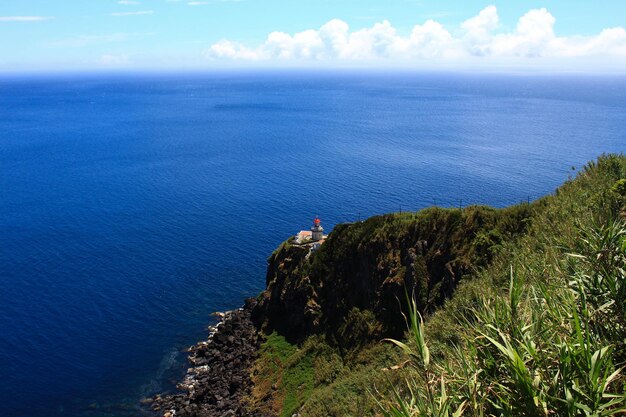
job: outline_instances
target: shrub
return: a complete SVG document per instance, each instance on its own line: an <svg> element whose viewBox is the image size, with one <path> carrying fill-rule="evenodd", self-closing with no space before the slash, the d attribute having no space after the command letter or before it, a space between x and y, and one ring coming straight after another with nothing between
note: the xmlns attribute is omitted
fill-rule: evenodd
<svg viewBox="0 0 626 417"><path fill-rule="evenodd" d="M422 320L413 302L409 314L409 330L413 345L393 340L405 353L410 364L415 371L405 382L403 389L393 388L392 400L379 400L384 416L475 416L490 415L513 416L611 416L626 413L626 383L622 372L619 353L623 347L616 349L616 343L623 341L624 239L626 228L622 222L581 231L577 247L584 247L587 253L572 255L570 287L540 280L524 283L511 268L509 291L503 295L484 295L477 306L458 313L457 317L466 333L459 344L451 348L442 359L432 361Z"/></svg>

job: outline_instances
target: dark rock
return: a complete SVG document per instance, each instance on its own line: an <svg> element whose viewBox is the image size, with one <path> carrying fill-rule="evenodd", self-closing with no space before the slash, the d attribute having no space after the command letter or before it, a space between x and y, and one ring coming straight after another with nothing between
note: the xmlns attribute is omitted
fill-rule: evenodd
<svg viewBox="0 0 626 417"><path fill-rule="evenodd" d="M159 411L161 416L184 417L265 417L248 411L242 400L251 393L252 385L250 371L261 343L260 337L251 319L251 311L256 305L255 299L248 299L244 308L217 315L221 320L220 324L209 328L209 339L189 348L189 361L191 365L183 381L178 384L180 391L174 394L154 397L150 405L153 410Z"/></svg>

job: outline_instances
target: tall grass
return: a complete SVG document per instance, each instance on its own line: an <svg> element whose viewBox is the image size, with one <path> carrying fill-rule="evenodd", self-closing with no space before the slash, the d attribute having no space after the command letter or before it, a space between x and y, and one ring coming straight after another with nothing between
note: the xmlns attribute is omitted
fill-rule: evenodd
<svg viewBox="0 0 626 417"><path fill-rule="evenodd" d="M511 267L509 289L503 294L482 294L474 305L457 312L456 319L463 331L460 342L436 360L432 361L421 317L412 302L408 319L410 339L408 343L392 340L407 356L408 364L414 369L401 388L393 387L392 399L380 400L381 412L387 417L432 416L603 416L626 415L626 379L624 375L625 305L626 225L621 220L579 229L579 236L567 258L567 282L558 279L523 279ZM538 277L545 271L535 271Z"/></svg>
<svg viewBox="0 0 626 417"><path fill-rule="evenodd" d="M267 384L257 383L254 398L276 397L274 412L296 412L303 417L384 415L389 416L585 416L626 415L624 394L626 390L625 258L626 244L626 156L605 155L584 167L575 179L569 180L553 194L528 204L498 210L478 206L462 210L432 208L416 213L389 214L351 225L340 225L305 272L326 285L325 299L343 305L342 291L328 291L330 282L358 285L377 279L390 279L382 265L403 265L404 260L391 253L389 242L404 240L409 246L425 239L435 255L439 249L450 252L449 260L462 265L471 265L450 295L432 298L431 294L442 294L432 283L442 278L434 273L428 286L417 287L407 315L408 337L396 343L397 349L364 336L378 333L369 308L335 311L336 325L346 349L313 335L300 346L292 346L278 361L271 351L262 351L257 364L263 366L256 377ZM371 273L357 276L353 264ZM426 271L415 268L417 283ZM394 323L403 328L402 318L393 315ZM372 294L368 300L376 300L381 294ZM373 261L363 265L361 259Z"/></svg>

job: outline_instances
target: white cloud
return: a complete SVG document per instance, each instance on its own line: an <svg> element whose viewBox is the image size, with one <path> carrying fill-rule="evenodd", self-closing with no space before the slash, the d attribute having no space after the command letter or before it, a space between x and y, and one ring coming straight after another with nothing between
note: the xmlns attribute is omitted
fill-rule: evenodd
<svg viewBox="0 0 626 417"><path fill-rule="evenodd" d="M495 6L489 6L484 9L476 16L464 21L460 26L465 33L463 39L464 44L469 53L475 55L485 55L489 53L489 49L493 38L492 32L499 27L499 17Z"/></svg>
<svg viewBox="0 0 626 417"><path fill-rule="evenodd" d="M519 19L515 32L496 35L493 39L490 46L492 54L499 56L519 56L528 57L551 56L558 56L566 51L562 48L558 48L555 41L563 46L562 41L558 41L553 29L556 19L544 8L529 11Z"/></svg>
<svg viewBox="0 0 626 417"><path fill-rule="evenodd" d="M150 10L146 10L144 11L124 12L118 12L110 13L110 16L118 17L127 16L148 15L150 15L154 13L154 11Z"/></svg>
<svg viewBox="0 0 626 417"><path fill-rule="evenodd" d="M197 6L209 4L207 1L191 1L187 3L190 6Z"/></svg>
<svg viewBox="0 0 626 417"><path fill-rule="evenodd" d="M53 17L39 16L0 16L0 22L34 22L48 20L53 19Z"/></svg>
<svg viewBox="0 0 626 417"><path fill-rule="evenodd" d="M428 20L422 24L415 25L409 35L400 35L387 19L366 28L351 30L346 22L339 19L333 19L317 29L311 29L292 34L276 31L269 34L264 42L253 48L225 38L211 45L203 54L212 59L263 61L338 61L342 62L359 61L410 61L428 59L443 60L465 58L507 59L583 57L600 55L626 57L626 30L622 27L608 28L594 36L578 36L560 37L554 32L555 18L546 8L530 10L519 19L514 30L502 31L496 6L488 6L477 15L466 20L458 28L448 29L435 20Z"/></svg>

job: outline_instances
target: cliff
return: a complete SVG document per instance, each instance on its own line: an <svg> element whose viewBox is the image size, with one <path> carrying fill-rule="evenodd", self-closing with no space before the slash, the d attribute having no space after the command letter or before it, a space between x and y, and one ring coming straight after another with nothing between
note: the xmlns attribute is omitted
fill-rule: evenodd
<svg viewBox="0 0 626 417"><path fill-rule="evenodd" d="M463 415L574 415L571 407L594 410L611 410L607 416L626 408L626 396L619 396L626 385L626 378L618 371L626 361L626 323L624 315L626 244L626 158L621 155L605 155L583 167L575 178L570 178L552 194L533 202L502 209L475 207L460 209L429 208L416 213L400 213L373 217L363 222L337 225L319 251L308 257L306 249L285 242L269 257L265 289L253 311L253 320L266 336L252 371L253 390L247 404L250 410L270 415L312 417L363 415ZM405 289L415 297L415 309L424 314L424 325L414 324L408 333L403 314L411 316L405 301ZM383 336L401 340L408 355L379 341ZM584 364L601 363L605 380L590 376L595 371ZM600 382L610 395L602 398L593 397ZM426 360L419 351L431 353Z"/></svg>
<svg viewBox="0 0 626 417"><path fill-rule="evenodd" d="M534 206L525 204L505 209L476 206L459 209L430 208L416 213L399 213L373 217L362 222L337 225L321 249L307 257L308 249L285 242L269 257L266 280L267 288L259 297L254 313L256 323L267 332L275 330L292 341L300 341L313 334L322 333L348 347L384 336L401 336L406 327L400 308L406 299L405 289L413 294L423 312L431 311L452 295L459 282L466 276L487 265L503 244L526 232Z"/></svg>

